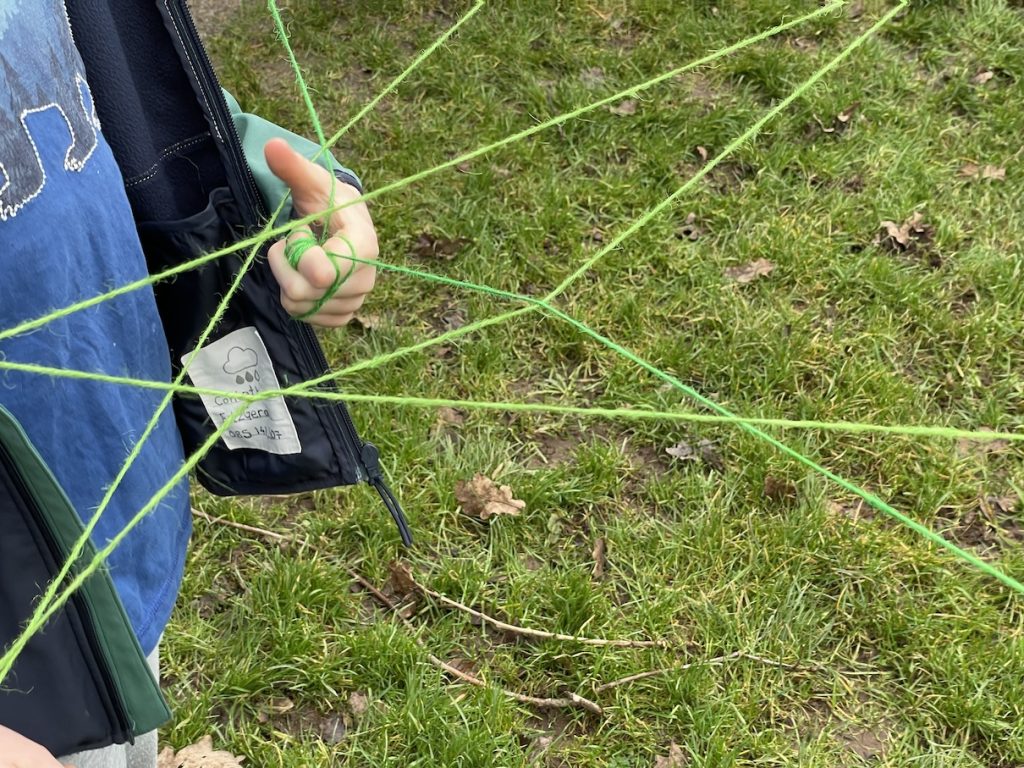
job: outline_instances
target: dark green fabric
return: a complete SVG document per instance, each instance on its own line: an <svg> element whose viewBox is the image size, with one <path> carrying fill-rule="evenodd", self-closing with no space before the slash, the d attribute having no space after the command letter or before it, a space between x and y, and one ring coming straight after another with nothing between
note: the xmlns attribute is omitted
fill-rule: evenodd
<svg viewBox="0 0 1024 768"><path fill-rule="evenodd" d="M133 734L138 735L153 730L169 720L171 713L150 670L106 569L100 569L86 581L77 594L86 603L101 647L94 650L102 657L116 682L117 690L109 693L119 697L132 724ZM18 472L28 487L44 519L38 522L50 531L66 557L83 530L82 524L57 482L10 413L0 406L0 441L16 464ZM95 555L95 548L88 543L79 562L86 565Z"/></svg>

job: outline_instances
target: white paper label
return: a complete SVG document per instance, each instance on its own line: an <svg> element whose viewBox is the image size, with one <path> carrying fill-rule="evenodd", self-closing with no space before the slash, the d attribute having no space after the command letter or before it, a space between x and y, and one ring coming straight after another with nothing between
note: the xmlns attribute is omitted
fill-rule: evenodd
<svg viewBox="0 0 1024 768"><path fill-rule="evenodd" d="M264 343L254 327L247 327L235 331L193 353L184 355L181 363L186 364L194 357L186 374L196 387L250 395L281 388ZM277 397L252 402L220 438L229 449L254 449L276 454L295 454L301 452L301 444L291 415L283 397ZM244 401L227 395L203 395L201 399L216 427L220 427Z"/></svg>

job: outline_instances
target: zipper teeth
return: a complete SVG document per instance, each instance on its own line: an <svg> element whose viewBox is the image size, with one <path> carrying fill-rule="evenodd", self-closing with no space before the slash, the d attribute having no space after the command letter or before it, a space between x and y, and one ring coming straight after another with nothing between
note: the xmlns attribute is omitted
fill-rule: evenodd
<svg viewBox="0 0 1024 768"><path fill-rule="evenodd" d="M77 594L72 594L70 598L80 615L79 625L86 636L86 643L94 654L98 671L107 687L107 694L120 728L133 743L132 725L119 690L103 655L95 629L92 624L92 615L86 602ZM36 516L36 525L51 554L55 561L62 562L66 555L42 518L35 500L16 463L5 445L0 442L0 458L7 469L25 503Z"/></svg>

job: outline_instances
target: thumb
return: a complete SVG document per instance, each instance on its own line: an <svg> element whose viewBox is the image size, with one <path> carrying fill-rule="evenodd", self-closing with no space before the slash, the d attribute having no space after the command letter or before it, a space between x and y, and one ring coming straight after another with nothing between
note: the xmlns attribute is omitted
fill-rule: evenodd
<svg viewBox="0 0 1024 768"><path fill-rule="evenodd" d="M317 205L323 205L327 198L331 177L327 170L305 158L297 152L283 139L276 138L268 141L264 148L264 155L271 172L289 187L297 210L303 215L314 212L311 208Z"/></svg>

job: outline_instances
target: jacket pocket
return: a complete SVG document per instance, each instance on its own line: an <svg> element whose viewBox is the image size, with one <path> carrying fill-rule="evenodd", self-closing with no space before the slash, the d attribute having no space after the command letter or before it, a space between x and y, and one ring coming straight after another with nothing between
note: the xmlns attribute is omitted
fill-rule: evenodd
<svg viewBox="0 0 1024 768"><path fill-rule="evenodd" d="M226 392L219 396L177 395L174 405L187 453L199 447L243 401L232 398L231 393L252 395L305 381L325 373L326 362L310 328L290 317L280 304L278 286L262 253L246 274L215 329L189 366L189 380L197 386ZM252 403L199 464L198 476L205 487L220 495L290 493L355 483L368 478L359 457L362 445L346 410L341 403L279 397ZM195 350L197 342L248 253L243 251L225 256L153 286L176 372ZM139 230L151 273L159 272L235 242L245 234L241 213L231 191L225 187L212 190L206 209L182 220L140 223Z"/></svg>
<svg viewBox="0 0 1024 768"><path fill-rule="evenodd" d="M107 573L102 569L89 578L21 652L7 678L0 682L0 723L60 755L132 740L135 736L160 726L171 714L152 675ZM11 415L0 407L0 647L6 649L18 635L38 599L57 572L83 528L75 511ZM95 553L90 545L79 562L88 563Z"/></svg>

